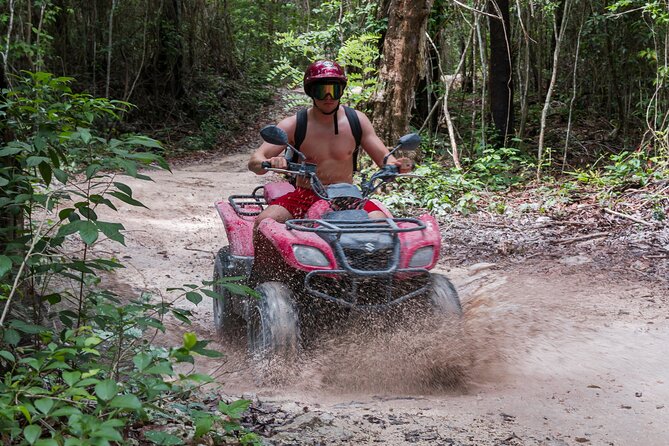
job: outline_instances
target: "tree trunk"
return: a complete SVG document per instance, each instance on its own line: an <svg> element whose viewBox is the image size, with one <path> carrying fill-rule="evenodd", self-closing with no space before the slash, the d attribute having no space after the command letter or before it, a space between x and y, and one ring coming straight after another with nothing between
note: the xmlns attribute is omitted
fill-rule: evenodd
<svg viewBox="0 0 669 446"><path fill-rule="evenodd" d="M380 81L380 86L374 101L373 121L378 135L388 143L392 143L407 131L410 113L414 103L414 91L418 78L419 71L422 64L420 55L424 47L426 26L433 0L421 0L417 1L401 0L391 0L389 7L388 27L383 46L383 59L379 73Z"/></svg>
<svg viewBox="0 0 669 446"><path fill-rule="evenodd" d="M514 122L513 104L512 61L510 42L509 0L491 0L488 5L488 12L496 17L489 16L490 40L489 87L491 113L493 122L496 129L498 138L495 145L502 147L506 145L509 134L513 132Z"/></svg>

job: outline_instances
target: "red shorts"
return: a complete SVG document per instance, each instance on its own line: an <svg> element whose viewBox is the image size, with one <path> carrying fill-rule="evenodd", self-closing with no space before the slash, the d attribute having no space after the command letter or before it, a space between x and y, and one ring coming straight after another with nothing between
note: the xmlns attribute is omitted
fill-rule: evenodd
<svg viewBox="0 0 669 446"><path fill-rule="evenodd" d="M296 187L294 191L286 194L276 199L269 204L273 205L277 205L282 207L289 211L294 218L299 219L303 218L311 206L320 199L311 189L299 187ZM373 211L381 210L377 205L370 201L367 201L363 209L369 213Z"/></svg>

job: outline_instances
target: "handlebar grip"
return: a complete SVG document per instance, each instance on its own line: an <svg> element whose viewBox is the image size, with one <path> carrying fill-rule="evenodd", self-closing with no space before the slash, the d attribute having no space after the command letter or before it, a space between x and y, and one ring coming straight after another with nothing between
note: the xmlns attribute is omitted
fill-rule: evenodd
<svg viewBox="0 0 669 446"><path fill-rule="evenodd" d="M262 163L261 161L261 168L265 169L270 168L271 168L271 162L267 161L263 161Z"/></svg>

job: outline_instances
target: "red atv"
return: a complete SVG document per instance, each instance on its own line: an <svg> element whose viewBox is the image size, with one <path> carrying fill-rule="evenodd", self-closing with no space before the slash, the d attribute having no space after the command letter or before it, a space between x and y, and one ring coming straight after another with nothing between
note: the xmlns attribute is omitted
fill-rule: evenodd
<svg viewBox="0 0 669 446"><path fill-rule="evenodd" d="M219 334L230 341L246 337L249 352L256 357L298 352L306 341L328 324L336 326L348 313L362 311L389 312L416 304L433 312L460 317L463 313L456 289L445 276L428 272L437 264L441 238L436 220L426 213L416 218L394 218L378 200L373 201L388 217L383 219L371 219L363 207L371 195L382 185L401 176L396 165L384 165L359 187L345 183L323 186L316 175L316 166L305 162L304 155L289 145L286 133L276 126L267 126L260 132L264 140L273 144L286 146L286 159L291 160L296 153L300 162L289 162L286 170L263 167L270 171L308 178L315 193L322 198L311 207L304 219L293 219L281 224L269 218L260 223L259 230L268 242L254 253L252 228L255 219L265 207L278 197L293 190L290 182L276 182L257 187L250 195L234 195L215 204L224 224L229 244L221 249L215 259L214 290L224 298L214 299L214 323ZM242 275L260 297L236 295L223 286L221 279ZM386 158L398 149L415 150L421 142L417 134L404 135Z"/></svg>

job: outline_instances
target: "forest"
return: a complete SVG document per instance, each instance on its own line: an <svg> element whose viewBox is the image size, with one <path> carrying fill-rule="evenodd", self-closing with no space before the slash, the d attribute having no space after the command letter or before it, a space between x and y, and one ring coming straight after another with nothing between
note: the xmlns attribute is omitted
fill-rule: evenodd
<svg viewBox="0 0 669 446"><path fill-rule="evenodd" d="M232 144L255 135L267 109L280 107L286 116L311 103L301 90L305 66L323 57L340 62L349 80L342 102L368 114L378 135L389 146L408 131L420 134L423 142L414 156L421 179L388 194L383 201L397 213L424 208L443 218L480 212L503 215L511 208L504 198L528 189L541 196L540 212L550 213L552 205L592 200L612 215L644 225L666 225L669 206L669 0L147 0L0 0L0 308L0 442L9 445L60 446L126 444L184 444L184 437L154 426L188 418L187 444L262 444L261 436L241 419L252 402L245 399L221 400L212 405L184 403L215 379L188 366L199 357L216 358L222 355L192 331L184 334L181 346L158 347L145 340L164 330L167 316L188 324L194 314L176 304L180 298L195 304L217 297L209 281L179 285L176 299L157 301L149 296L121 296L100 286L100 276L124 267L123 261L93 249L101 239L125 244L124 222L109 221L99 210L116 211L118 203L143 208L125 178L150 181L152 173L171 170L171 162L206 156L224 157L240 149ZM242 284L228 280L222 286L231 293L254 293Z"/></svg>

